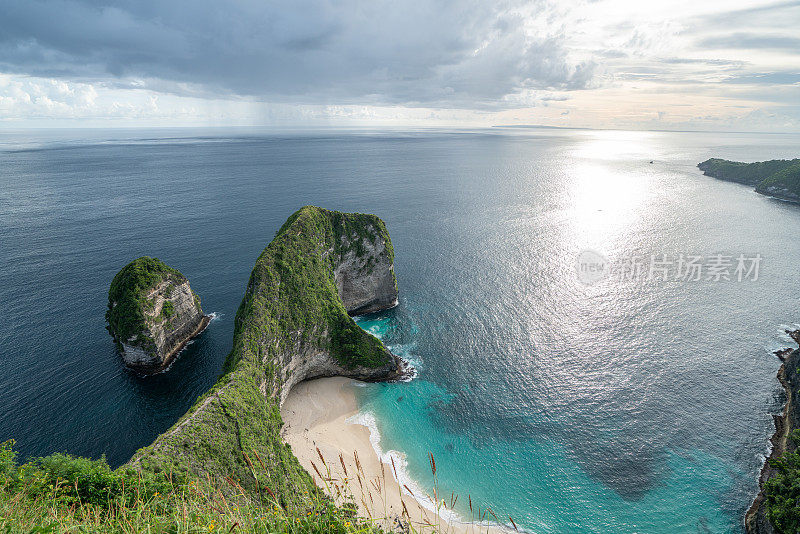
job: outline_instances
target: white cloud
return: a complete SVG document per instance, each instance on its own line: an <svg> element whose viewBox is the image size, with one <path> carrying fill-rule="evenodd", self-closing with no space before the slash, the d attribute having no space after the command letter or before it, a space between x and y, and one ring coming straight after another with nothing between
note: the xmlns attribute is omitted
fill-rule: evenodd
<svg viewBox="0 0 800 534"><path fill-rule="evenodd" d="M334 4L324 0L299 0L287 3L252 0L222 3L215 0L140 1L109 6L107 0L7 0L0 23L0 72L12 73L0 76L0 120L21 122L52 119L194 124L301 124L500 123L504 121L599 127L696 127L738 127L749 119L755 128L798 128L800 92L800 50L794 46L800 3L730 0L641 2L637 0L579 0L569 3L552 0L412 0L408 2L345 0Z"/></svg>

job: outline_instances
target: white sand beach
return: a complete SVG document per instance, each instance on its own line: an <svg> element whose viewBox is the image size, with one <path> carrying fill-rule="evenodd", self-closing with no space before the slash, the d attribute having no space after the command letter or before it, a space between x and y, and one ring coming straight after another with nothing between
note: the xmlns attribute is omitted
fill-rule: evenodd
<svg viewBox="0 0 800 534"><path fill-rule="evenodd" d="M281 412L285 424L282 433L283 438L290 446L304 468L312 475L319 486L326 487L315 470L314 464L322 475L330 478L327 486L329 494L338 502L343 502L349 493L358 506L360 516L371 518L385 528L392 529L408 523L416 532L435 532L465 534L505 531L497 527L463 523L452 519L448 522L445 518L453 514L448 510L440 508L440 514L428 509L397 482L392 464L382 462L372 445L368 427L348 420L359 412L352 379L337 377L312 380L295 386L284 403ZM327 470L319 459L317 448L326 461ZM429 503L435 499L419 496Z"/></svg>

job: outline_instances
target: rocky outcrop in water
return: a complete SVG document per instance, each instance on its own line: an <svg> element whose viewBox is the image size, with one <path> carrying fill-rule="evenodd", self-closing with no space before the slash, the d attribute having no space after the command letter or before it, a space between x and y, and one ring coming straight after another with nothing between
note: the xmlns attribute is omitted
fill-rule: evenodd
<svg viewBox="0 0 800 534"><path fill-rule="evenodd" d="M125 365L142 373L152 373L165 369L180 350L207 326L210 318L203 314L199 298L192 290L187 279L179 272L155 258L141 257L126 265L114 278L109 293L109 302L107 316L108 328L119 348Z"/></svg>
<svg viewBox="0 0 800 534"><path fill-rule="evenodd" d="M786 400L782 414L773 416L776 430L771 439L772 449L770 456L765 462L759 477L760 491L745 516L745 527L748 534L773 534L775 530L767 518L765 497L763 489L764 484L775 472L769 461L775 459L785 453L794 451L797 447L795 443L790 437L794 430L800 429L800 410L795 392L800 389L800 350L788 348L775 353L783 362L776 376L785 390ZM786 332L800 345L800 330L792 332Z"/></svg>

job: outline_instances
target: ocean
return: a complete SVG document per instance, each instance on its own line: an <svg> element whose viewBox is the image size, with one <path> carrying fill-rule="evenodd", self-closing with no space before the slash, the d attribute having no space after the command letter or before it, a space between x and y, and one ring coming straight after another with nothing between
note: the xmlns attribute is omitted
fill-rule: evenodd
<svg viewBox="0 0 800 534"><path fill-rule="evenodd" d="M695 164L713 156L746 161L797 157L799 135L490 128L475 130L252 132L224 130L66 130L0 131L0 440L13 439L25 459L58 451L106 459L115 467L172 425L216 379L231 345L234 317L256 258L291 212L308 203L336 210L375 213L385 220L395 247L400 306L358 321L418 368L418 378L408 383L366 385L358 390L363 414L374 420L382 451L394 451L418 489L433 491L428 454L436 458L439 494L458 493L457 514L469 518L468 499L528 531L620 533L741 532L742 517L757 489L757 478L783 397L775 375L780 363L771 351L791 345L784 331L800 323L800 206L760 196L747 187L702 176ZM215 319L166 372L146 379L124 369L104 323L108 286L118 269L140 255L156 256L183 272ZM608 269L588 278L582 270L587 254ZM700 258L702 276L680 276L689 258Z"/></svg>

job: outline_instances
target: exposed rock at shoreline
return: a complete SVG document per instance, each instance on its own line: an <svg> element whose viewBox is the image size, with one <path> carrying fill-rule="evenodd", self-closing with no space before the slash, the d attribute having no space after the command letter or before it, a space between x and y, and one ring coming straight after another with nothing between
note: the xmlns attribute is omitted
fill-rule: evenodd
<svg viewBox="0 0 800 534"><path fill-rule="evenodd" d="M380 340L360 328L349 315L381 310L394 306L397 301L393 248L384 223L374 215L333 212L308 205L292 214L257 260L235 319L233 346L217 383L169 430L134 455L130 465L154 472L169 472L175 476L194 475L210 481L230 496L243 495L274 505L268 493L276 494L282 507L304 510L312 493L318 489L280 437L280 407L293 386L304 380L325 376L344 376L365 381L404 379L409 371L401 359L391 353Z"/></svg>
<svg viewBox="0 0 800 534"><path fill-rule="evenodd" d="M141 257L126 265L115 277L111 285L107 315L108 328L119 348L126 366L143 373L152 373L165 369L187 342L200 333L208 325L210 318L203 314L199 298L192 290L187 279L179 272L155 258Z"/></svg>
<svg viewBox="0 0 800 534"><path fill-rule="evenodd" d="M795 393L800 387L800 349L786 348L775 353L783 362L778 372L777 377L784 389L786 397L786 402L781 414L773 416L775 424L775 432L771 439L772 450L761 471L759 478L760 490L745 517L745 527L748 534L773 534L775 531L767 518L765 497L763 488L765 482L774 474L774 469L770 464L770 460L777 458L786 452L791 452L796 449L796 445L790 437L794 430L800 429L800 409ZM786 331L800 345L800 329L794 332Z"/></svg>

